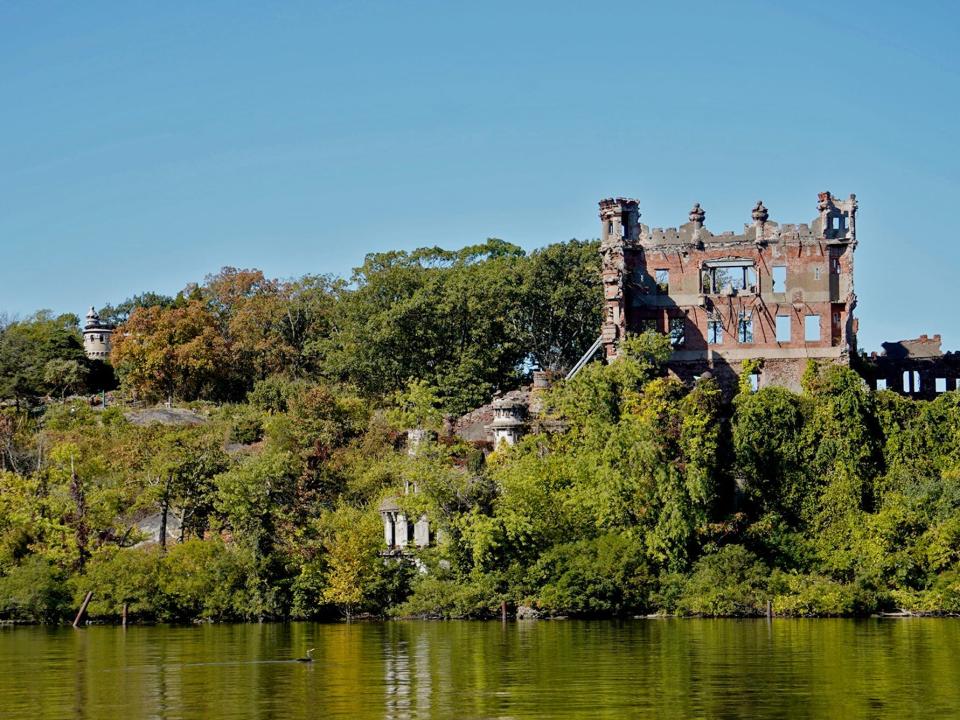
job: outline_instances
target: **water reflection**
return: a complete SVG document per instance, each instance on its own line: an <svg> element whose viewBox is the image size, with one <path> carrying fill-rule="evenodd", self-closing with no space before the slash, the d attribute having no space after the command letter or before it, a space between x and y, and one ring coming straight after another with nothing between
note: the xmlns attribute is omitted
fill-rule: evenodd
<svg viewBox="0 0 960 720"><path fill-rule="evenodd" d="M23 628L0 630L0 717L19 718L379 718L456 718L783 717L942 717L954 715L960 706L960 625L956 620L686 621L475 623L410 622L340 625L295 624L185 627L57 629ZM313 663L294 663L309 647L315 648Z"/></svg>

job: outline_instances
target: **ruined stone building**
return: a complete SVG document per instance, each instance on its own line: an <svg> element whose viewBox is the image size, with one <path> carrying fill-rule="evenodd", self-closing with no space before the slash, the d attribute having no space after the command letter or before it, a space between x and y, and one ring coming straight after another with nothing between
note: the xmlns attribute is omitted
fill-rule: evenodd
<svg viewBox="0 0 960 720"><path fill-rule="evenodd" d="M957 390L960 377L960 352L943 352L941 348L941 335L932 336L922 335L915 339L881 343L884 350L880 353L872 353L858 363L858 369L873 389L889 389L916 399L933 399L940 393Z"/></svg>
<svg viewBox="0 0 960 720"><path fill-rule="evenodd" d="M87 314L83 332L84 349L87 357L93 360L108 361L111 349L111 337L114 331L113 325L102 321L95 308L91 307Z"/></svg>
<svg viewBox="0 0 960 720"><path fill-rule="evenodd" d="M848 365L856 351L855 294L853 280L857 202L854 195L843 201L826 191L818 195L818 214L810 224L780 224L771 220L762 202L757 203L742 233L714 233L706 228L706 211L697 203L689 213L689 221L678 228L651 228L641 223L637 200L619 198L600 201L602 267L605 311L601 340L607 360L617 357L619 341L628 334L652 330L668 333L674 350L669 369L685 381L709 372L725 387L732 387L745 361L756 361L754 383L758 386L774 384L797 390L809 359Z"/></svg>
<svg viewBox="0 0 960 720"><path fill-rule="evenodd" d="M960 353L942 352L940 335L883 343L883 352L866 355L858 352L854 266L857 202L855 194L843 201L826 191L817 194L817 216L806 224L780 224L771 220L769 210L758 200L742 233L724 232L715 234L706 228L706 211L696 203L680 228L651 228L641 223L637 199L613 198L600 201L602 275L604 316L600 337L566 377L572 377L601 350L606 362L616 359L625 336L650 330L668 334L673 350L667 370L687 383L710 374L730 396L737 388L740 374L748 370L753 388L774 385L800 392L802 377L811 360L855 368L873 389L889 389L918 399L930 399L943 392L960 389ZM456 420L450 430L460 438L491 450L516 443L526 431L551 430L551 421L541 416L542 393L552 380L546 372L534 371L531 386L509 391ZM431 542L428 518L405 519L395 498L381 504L387 546L397 553L404 547L423 547ZM409 445L412 453L420 442L415 437Z"/></svg>
<svg viewBox="0 0 960 720"><path fill-rule="evenodd" d="M407 549L422 548L431 544L433 539L429 519L426 515L415 517L407 517L400 505L400 498L395 496L385 498L380 504L379 509L384 528L384 539L387 550L383 555L400 555ZM430 440L427 431L420 429L409 429L406 434L407 452L411 457L415 457L423 443ZM420 491L417 486L408 484L404 489L404 495L414 494Z"/></svg>

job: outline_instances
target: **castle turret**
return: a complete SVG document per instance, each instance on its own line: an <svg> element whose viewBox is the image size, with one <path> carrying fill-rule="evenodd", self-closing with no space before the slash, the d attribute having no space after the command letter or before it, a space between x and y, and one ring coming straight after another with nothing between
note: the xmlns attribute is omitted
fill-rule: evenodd
<svg viewBox="0 0 960 720"><path fill-rule="evenodd" d="M602 272L604 291L604 316L601 334L607 360L617 356L617 343L626 335L626 316L624 302L624 286L627 267L625 247L637 245L640 235L638 200L624 198L600 200Z"/></svg>
<svg viewBox="0 0 960 720"><path fill-rule="evenodd" d="M87 314L83 332L84 349L87 357L93 360L108 361L111 349L111 337L115 327L108 323L103 322L93 306Z"/></svg>

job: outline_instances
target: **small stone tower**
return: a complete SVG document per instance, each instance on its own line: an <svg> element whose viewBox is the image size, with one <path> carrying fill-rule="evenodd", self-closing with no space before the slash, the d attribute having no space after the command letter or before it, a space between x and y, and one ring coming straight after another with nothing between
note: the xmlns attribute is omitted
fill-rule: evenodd
<svg viewBox="0 0 960 720"><path fill-rule="evenodd" d="M640 231L638 201L626 198L611 198L600 201L602 274L604 290L604 316L602 328L602 340L607 360L616 357L618 343L625 336L627 327L624 302L624 287L628 270L628 264L625 251L638 243Z"/></svg>
<svg viewBox="0 0 960 720"><path fill-rule="evenodd" d="M494 448L498 448L501 442L505 442L509 445L515 445L523 433L525 424L524 419L525 406L515 400L504 398L498 398L492 402L494 418L488 429L492 436Z"/></svg>
<svg viewBox="0 0 960 720"><path fill-rule="evenodd" d="M93 306L86 315L86 320L83 331L84 350L89 359L94 360L108 361L111 349L111 337L114 330L113 325L103 322Z"/></svg>

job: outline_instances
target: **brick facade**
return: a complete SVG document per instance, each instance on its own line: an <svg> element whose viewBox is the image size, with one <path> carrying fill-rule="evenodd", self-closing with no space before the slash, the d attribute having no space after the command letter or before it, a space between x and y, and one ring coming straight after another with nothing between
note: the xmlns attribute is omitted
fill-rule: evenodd
<svg viewBox="0 0 960 720"><path fill-rule="evenodd" d="M705 227L706 212L697 203L690 212L688 222L675 229L650 228L640 223L638 201L622 198L602 200L600 208L605 314L602 335L606 359L617 357L619 340L627 334L652 329L669 334L674 347L669 370L687 381L709 370L725 388L735 384L745 360L761 363L757 385L775 384L797 390L809 359L848 364L856 351L856 332L853 258L856 245L856 197L840 200L827 192L818 195L818 215L810 224L782 225L770 220L768 210L758 201L743 232L714 234Z"/></svg>

